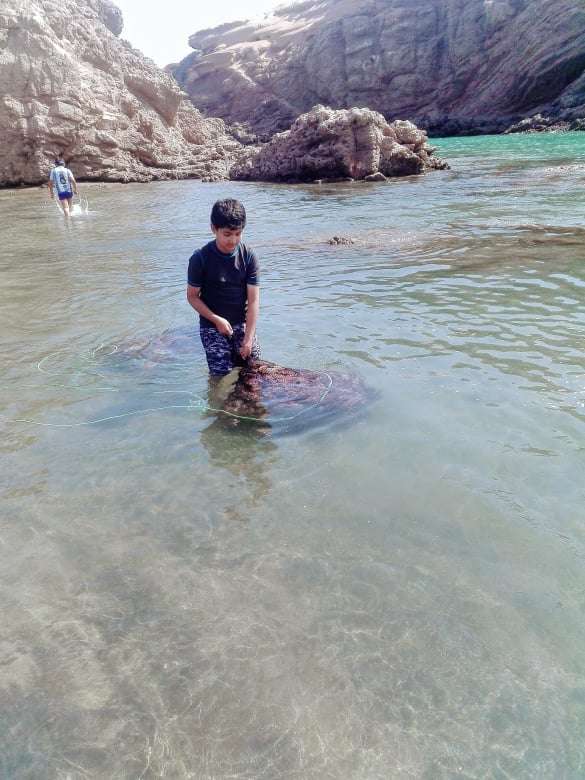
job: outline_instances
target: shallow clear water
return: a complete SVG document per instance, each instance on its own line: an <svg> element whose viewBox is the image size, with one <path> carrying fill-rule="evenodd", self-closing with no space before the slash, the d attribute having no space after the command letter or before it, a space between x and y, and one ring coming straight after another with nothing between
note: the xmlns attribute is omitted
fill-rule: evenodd
<svg viewBox="0 0 585 780"><path fill-rule="evenodd" d="M585 520L584 516L585 414L585 134L438 140L453 170L385 184L291 187L189 182L83 186L91 212L67 224L41 190L0 192L1 458L0 577L4 613L0 644L0 777L13 778L424 778L582 778L585 774ZM262 258L261 336L264 356L281 364L359 376L373 393L359 414L266 435L251 427L228 429L205 406L207 376L198 339L172 355L156 348L162 333L181 334L194 318L185 300L186 260L206 239L211 202L227 194L242 198L250 214L247 238ZM352 236L354 246L328 246L332 235Z"/></svg>

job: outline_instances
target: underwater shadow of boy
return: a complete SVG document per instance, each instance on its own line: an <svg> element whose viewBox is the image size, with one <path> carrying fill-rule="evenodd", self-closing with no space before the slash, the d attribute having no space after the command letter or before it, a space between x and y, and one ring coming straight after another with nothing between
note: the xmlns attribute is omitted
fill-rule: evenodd
<svg viewBox="0 0 585 780"><path fill-rule="evenodd" d="M225 470L233 476L238 487L238 500L224 510L232 519L247 520L250 513L270 491L273 485L270 475L270 466L276 462L278 446L252 423L235 428L226 425L223 415L219 414L216 419L200 433L200 441L206 452L212 465Z"/></svg>

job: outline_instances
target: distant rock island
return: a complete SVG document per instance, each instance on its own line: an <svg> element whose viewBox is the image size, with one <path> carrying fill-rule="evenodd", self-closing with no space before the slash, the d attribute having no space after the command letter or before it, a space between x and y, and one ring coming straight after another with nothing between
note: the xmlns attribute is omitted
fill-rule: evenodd
<svg viewBox="0 0 585 780"><path fill-rule="evenodd" d="M120 10L107 0L1 0L0 19L0 185L34 184L46 181L54 156L66 157L77 178L107 181L144 181L173 178L227 178L229 168L242 147L227 134L221 119L204 119L183 94L174 80L119 36L123 27Z"/></svg>
<svg viewBox="0 0 585 780"><path fill-rule="evenodd" d="M282 6L261 22L240 21L196 33L188 40L194 52L181 62L168 67L193 101L206 115L222 117L245 143L251 134L262 141L289 127L298 115L321 103L338 109L365 106L383 114L387 120L408 119L435 135L502 131L528 117L537 114L566 126L585 116L585 3L581 0L369 0L306 0Z"/></svg>
<svg viewBox="0 0 585 780"><path fill-rule="evenodd" d="M407 121L398 120L390 124L378 113L365 108L357 108L336 110L323 106L316 106L309 112L298 117L289 130L275 135L269 142L259 147L250 147L232 168L230 174L233 179L276 182L307 182L327 180L364 180L370 182L385 181L387 177L418 175L430 170L448 168L447 164L433 156L435 149L429 146L426 133Z"/></svg>

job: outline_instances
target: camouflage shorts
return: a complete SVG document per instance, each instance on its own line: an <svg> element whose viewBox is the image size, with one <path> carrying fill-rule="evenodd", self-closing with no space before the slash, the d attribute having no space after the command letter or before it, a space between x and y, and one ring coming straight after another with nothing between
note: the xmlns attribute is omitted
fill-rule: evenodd
<svg viewBox="0 0 585 780"><path fill-rule="evenodd" d="M204 327L200 328L200 336L205 351L210 374L217 376L228 374L235 367L245 365L246 361L241 356L239 352L244 338L245 329L244 324L233 325L233 333L231 337L223 336L214 328ZM250 357L258 359L260 355L260 349L255 335Z"/></svg>

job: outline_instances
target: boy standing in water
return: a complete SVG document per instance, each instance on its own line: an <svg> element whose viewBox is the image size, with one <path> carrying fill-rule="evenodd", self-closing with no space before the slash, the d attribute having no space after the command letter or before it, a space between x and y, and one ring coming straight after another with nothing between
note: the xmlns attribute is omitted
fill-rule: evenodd
<svg viewBox="0 0 585 780"><path fill-rule="evenodd" d="M257 258L253 251L240 241L246 222L246 213L243 205L235 199L226 199L215 202L211 214L211 227L215 239L193 253L189 261L188 274L187 300L200 316L200 334L210 373L214 377L226 376L235 366L241 366L251 357L260 358L260 351L256 337L256 329L259 312L259 276Z"/></svg>
<svg viewBox="0 0 585 780"><path fill-rule="evenodd" d="M58 196L59 202L65 216L70 216L73 194L77 194L77 183L72 173L65 165L63 160L57 159L49 177L48 185L51 196L54 198L55 190Z"/></svg>

